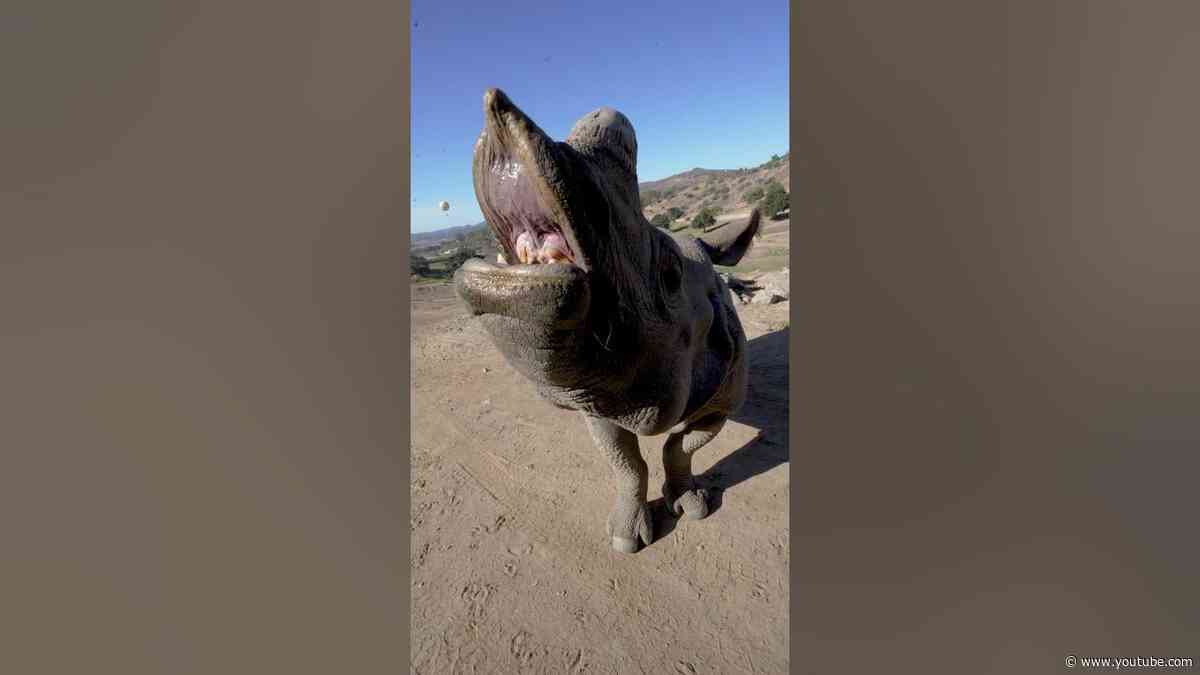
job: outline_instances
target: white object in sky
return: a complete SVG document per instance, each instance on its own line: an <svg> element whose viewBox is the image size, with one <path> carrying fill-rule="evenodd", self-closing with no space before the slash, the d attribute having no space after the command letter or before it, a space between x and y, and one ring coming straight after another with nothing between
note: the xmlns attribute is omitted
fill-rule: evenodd
<svg viewBox="0 0 1200 675"><path fill-rule="evenodd" d="M449 205L448 201L441 201L439 204L439 208L443 211L448 211L449 207Z"/></svg>

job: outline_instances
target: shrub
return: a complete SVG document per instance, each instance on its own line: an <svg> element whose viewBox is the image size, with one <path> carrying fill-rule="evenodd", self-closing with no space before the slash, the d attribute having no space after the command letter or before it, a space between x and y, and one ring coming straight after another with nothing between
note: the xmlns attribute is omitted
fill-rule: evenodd
<svg viewBox="0 0 1200 675"><path fill-rule="evenodd" d="M743 199L747 202L753 204L758 202L764 197L765 193L763 189L759 187L752 188L754 189L749 190L743 194Z"/></svg>
<svg viewBox="0 0 1200 675"><path fill-rule="evenodd" d="M671 221L671 219L667 213L659 213L650 220L651 224L657 227L664 228L668 227Z"/></svg>
<svg viewBox="0 0 1200 675"><path fill-rule="evenodd" d="M789 194L784 189L778 182L772 181L768 187L762 200L761 207L764 215L771 217L783 210L789 208L790 202Z"/></svg>
<svg viewBox="0 0 1200 675"><path fill-rule="evenodd" d="M429 261L422 257L414 255L410 255L410 270L412 274L423 275L430 273L430 266Z"/></svg>
<svg viewBox="0 0 1200 675"><path fill-rule="evenodd" d="M712 209L704 206L696 215L691 222L692 227L703 228L716 223L715 215Z"/></svg>
<svg viewBox="0 0 1200 675"><path fill-rule="evenodd" d="M674 207L670 207L667 212L668 217L672 220L676 220L683 216L685 212L682 208L676 206Z"/></svg>

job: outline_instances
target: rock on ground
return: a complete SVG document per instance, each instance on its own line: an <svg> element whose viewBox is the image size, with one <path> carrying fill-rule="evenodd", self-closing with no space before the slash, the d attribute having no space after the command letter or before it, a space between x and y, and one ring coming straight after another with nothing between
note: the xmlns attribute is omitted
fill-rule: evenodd
<svg viewBox="0 0 1200 675"><path fill-rule="evenodd" d="M743 304L768 305L788 300L790 296L790 285L788 268L784 267L781 271L760 274L756 277L740 278L724 273L720 275L730 289L736 301Z"/></svg>

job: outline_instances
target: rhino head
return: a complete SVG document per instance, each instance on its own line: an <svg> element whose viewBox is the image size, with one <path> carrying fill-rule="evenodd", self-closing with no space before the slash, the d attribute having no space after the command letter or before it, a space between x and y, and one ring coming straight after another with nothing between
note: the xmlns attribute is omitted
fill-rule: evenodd
<svg viewBox="0 0 1200 675"><path fill-rule="evenodd" d="M593 111L578 121L564 143L553 141L499 89L484 93L484 127L474 148L473 173L476 197L501 249L498 261L469 260L454 276L457 292L509 362L553 404L583 412L595 441L614 461L619 493L642 492L619 501L608 521L615 548L635 551L637 537L649 544L650 532L645 507L645 464L638 453L636 436L671 432L677 447L664 489L674 510L700 518L706 510L701 494L692 487L687 433L711 436L742 403L746 388L745 339L728 291L712 264L735 265L747 251L760 224L757 210L745 224L722 228L720 237L702 238L670 234L649 224L642 214L636 173L637 141L632 125L624 115L608 107Z"/></svg>

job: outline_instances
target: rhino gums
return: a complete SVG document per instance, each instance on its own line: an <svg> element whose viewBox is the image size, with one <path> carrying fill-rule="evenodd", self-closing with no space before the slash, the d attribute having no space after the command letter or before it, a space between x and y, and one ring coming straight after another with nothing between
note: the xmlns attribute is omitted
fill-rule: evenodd
<svg viewBox="0 0 1200 675"><path fill-rule="evenodd" d="M712 265L735 265L747 251L760 225L757 209L747 222L701 238L666 232L649 224L642 214L636 171L637 144L633 126L622 113L606 107L581 117L564 142L553 141L501 91L492 88L484 94L484 126L473 151L474 194L501 248L497 262L470 259L455 274L455 289L510 364L537 387L538 393L554 405L580 412L597 448L610 460L616 495L606 525L614 550L631 553L653 540L652 521L647 503L648 473L636 437L668 433L663 452L665 505L678 517L700 519L708 514L707 494L693 483L691 455L711 440L744 402L747 385L746 340L729 291Z"/></svg>

